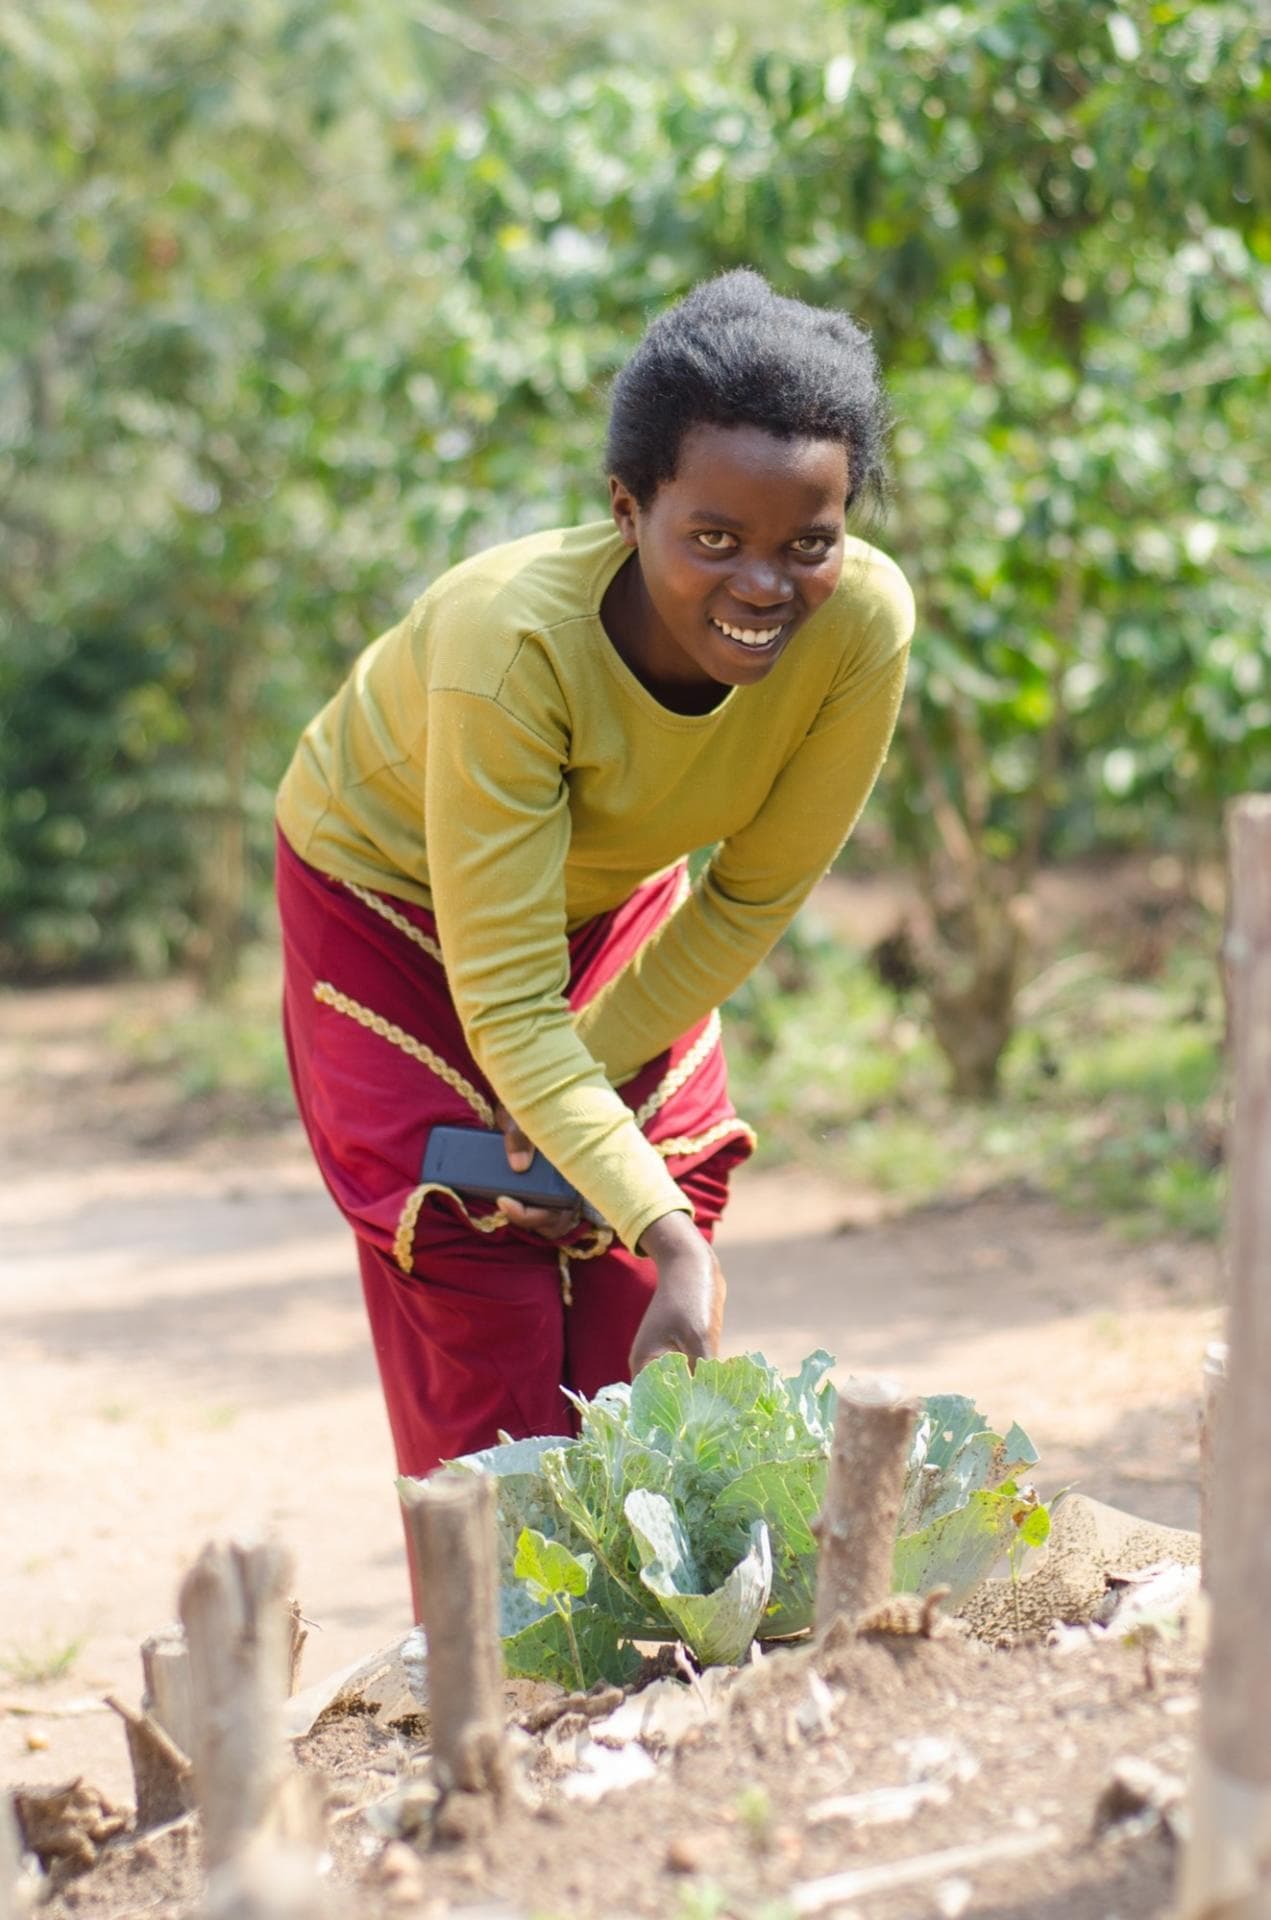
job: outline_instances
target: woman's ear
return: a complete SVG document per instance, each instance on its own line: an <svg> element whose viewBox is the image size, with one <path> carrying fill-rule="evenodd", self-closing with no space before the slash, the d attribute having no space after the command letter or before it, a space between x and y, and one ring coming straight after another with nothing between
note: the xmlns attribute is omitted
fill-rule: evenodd
<svg viewBox="0 0 1271 1920"><path fill-rule="evenodd" d="M625 543L633 549L639 545L639 507L633 495L618 477L611 475L609 481L612 517Z"/></svg>

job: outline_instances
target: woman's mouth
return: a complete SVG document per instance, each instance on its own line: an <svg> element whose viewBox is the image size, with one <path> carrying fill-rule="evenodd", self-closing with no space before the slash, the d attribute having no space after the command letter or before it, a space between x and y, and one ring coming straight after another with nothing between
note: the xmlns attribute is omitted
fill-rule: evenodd
<svg viewBox="0 0 1271 1920"><path fill-rule="evenodd" d="M784 632L786 623L763 627L739 627L711 616L711 624L726 637L752 649L760 649L771 644Z"/></svg>

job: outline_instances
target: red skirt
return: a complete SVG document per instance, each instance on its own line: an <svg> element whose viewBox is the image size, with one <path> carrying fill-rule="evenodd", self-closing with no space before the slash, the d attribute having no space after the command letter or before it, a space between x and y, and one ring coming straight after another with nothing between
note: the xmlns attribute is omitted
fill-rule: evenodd
<svg viewBox="0 0 1271 1920"><path fill-rule="evenodd" d="M494 1126L497 1097L473 1059L448 990L434 917L420 906L331 878L308 866L279 836L277 887L284 951L284 1025L297 1104L324 1181L356 1235L363 1287L400 1472L421 1476L442 1460L494 1443L501 1431L515 1438L572 1431L573 1419L562 1385L590 1397L603 1385L628 1377L628 1352L656 1279L652 1263L628 1252L606 1231L583 1226L561 1244L509 1227L495 1205L420 1183L420 1169L430 1128L437 1124ZM753 1151L754 1137L730 1105L717 1015L712 1014L620 1089L709 1236L725 1208L730 1170ZM585 924L570 937L569 1003L580 1008L627 963L680 899L685 873L678 869L645 883L620 907Z"/></svg>

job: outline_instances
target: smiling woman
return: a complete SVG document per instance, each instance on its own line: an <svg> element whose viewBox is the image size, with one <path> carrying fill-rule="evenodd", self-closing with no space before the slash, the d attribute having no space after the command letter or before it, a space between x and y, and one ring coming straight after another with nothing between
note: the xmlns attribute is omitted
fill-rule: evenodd
<svg viewBox="0 0 1271 1920"><path fill-rule="evenodd" d="M842 570L848 477L846 449L829 440L782 440L759 427L700 425L683 435L677 469L644 508L617 475L610 482L614 520L636 559L618 571L602 606L602 619L615 646L645 686L673 710L701 712L719 704L729 686L749 686L766 677L802 625L834 592Z"/></svg>
<svg viewBox="0 0 1271 1920"><path fill-rule="evenodd" d="M754 1144L728 1097L716 1009L764 957L850 832L882 765L900 701L914 609L905 580L885 555L844 531L848 508L882 495L886 409L869 343L847 317L782 298L745 270L704 285L654 322L615 387L608 452L612 520L532 536L476 556L442 576L365 655L302 739L280 792L278 888L286 959L285 1020L296 1092L318 1163L352 1228L401 1471L414 1476L496 1439L570 1430L564 1386L588 1395L668 1349L696 1358L718 1347L725 1285L710 1245L734 1169ZM510 1178L541 1150L604 1222L425 1178L422 1159L433 1127L458 1123L503 1130ZM685 856L714 849L690 888Z"/></svg>

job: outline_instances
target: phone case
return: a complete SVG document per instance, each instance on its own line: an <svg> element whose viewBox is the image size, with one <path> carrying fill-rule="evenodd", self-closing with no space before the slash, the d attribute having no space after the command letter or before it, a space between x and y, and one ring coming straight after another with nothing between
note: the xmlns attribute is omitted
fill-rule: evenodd
<svg viewBox="0 0 1271 1920"><path fill-rule="evenodd" d="M424 1184L437 1183L465 1194L494 1198L506 1194L528 1205L579 1207L584 1217L598 1225L600 1216L537 1149L529 1168L518 1173L509 1166L502 1132L442 1125L430 1130L420 1174Z"/></svg>

